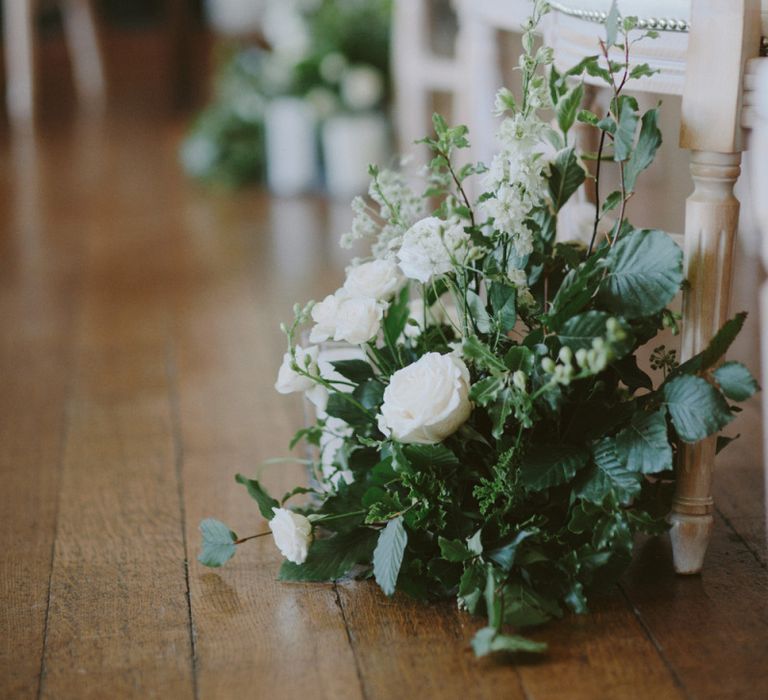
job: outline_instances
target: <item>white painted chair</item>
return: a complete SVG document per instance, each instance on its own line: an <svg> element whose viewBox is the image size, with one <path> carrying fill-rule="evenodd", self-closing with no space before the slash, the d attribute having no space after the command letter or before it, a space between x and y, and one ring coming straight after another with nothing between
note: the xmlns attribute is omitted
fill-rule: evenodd
<svg viewBox="0 0 768 700"><path fill-rule="evenodd" d="M3 0L4 43L6 74L6 102L9 119L16 125L28 125L33 121L36 109L36 81L35 0ZM96 25L91 0L60 0L62 17L73 69L75 86L82 101L89 105L101 105L104 95L104 72L96 34Z"/></svg>
<svg viewBox="0 0 768 700"><path fill-rule="evenodd" d="M761 44L759 0L677 0L662 3L651 0L626 0L618 3L623 15L639 16L643 28L660 30L660 39L636 44L633 48L635 62L646 62L662 72L629 86L631 90L683 95L680 146L690 151L694 191L687 201L684 239L686 271L691 290L684 295L681 360L701 351L727 318L733 247L738 224L739 204L732 191L740 172L741 153L744 148L742 105L748 61L759 56ZM713 525L712 476L716 445L713 438L683 450L671 522L671 532L675 569L680 573L700 572ZM554 9L545 26L545 41L554 48L557 66L569 66L595 51L596 38L603 34L602 26L611 0L565 0L551 3Z"/></svg>

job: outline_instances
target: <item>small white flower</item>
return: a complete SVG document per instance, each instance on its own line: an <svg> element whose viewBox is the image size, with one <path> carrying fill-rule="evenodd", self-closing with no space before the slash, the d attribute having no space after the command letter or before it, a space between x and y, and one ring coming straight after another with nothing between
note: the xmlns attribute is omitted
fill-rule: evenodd
<svg viewBox="0 0 768 700"><path fill-rule="evenodd" d="M388 301L402 285L402 279L396 263L391 259L380 259L360 264L348 269L344 288L352 297L368 297L383 301Z"/></svg>
<svg viewBox="0 0 768 700"><path fill-rule="evenodd" d="M401 269L407 277L426 283L435 276L446 274L454 269L455 264L461 264L465 258L470 242L470 238L459 221L444 221L436 217L429 217L416 222L404 235L400 249L397 254Z"/></svg>
<svg viewBox="0 0 768 700"><path fill-rule="evenodd" d="M337 294L327 295L324 300L312 306L311 316L315 324L310 333L310 341L314 343L324 342L333 337L336 331L336 321L338 313L339 301Z"/></svg>
<svg viewBox="0 0 768 700"><path fill-rule="evenodd" d="M311 522L304 516L282 508L273 508L274 517L269 521L269 526L272 532L275 543L277 547L286 559L296 564L302 564L306 560L313 537Z"/></svg>
<svg viewBox="0 0 768 700"><path fill-rule="evenodd" d="M341 79L340 92L343 101L350 110L361 111L372 109L377 106L383 96L384 85L381 73L371 66L365 65L351 66L345 71Z"/></svg>
<svg viewBox="0 0 768 700"><path fill-rule="evenodd" d="M433 352L426 354L414 363L394 373L384 393L383 402L378 420L380 430L386 435L402 443L411 444L436 444L455 432L469 418L472 408L469 398L469 372L463 361L453 354L443 355Z"/></svg>
<svg viewBox="0 0 768 700"><path fill-rule="evenodd" d="M282 364L279 370L275 388L279 393L284 394L311 390L315 386L315 382L310 378L301 374L294 369L294 357L288 352L284 355ZM305 349L300 346L295 346L295 364L312 375L317 375L318 371L317 361L318 357L318 349L315 345Z"/></svg>
<svg viewBox="0 0 768 700"><path fill-rule="evenodd" d="M348 485L354 481L354 477L351 471L347 469L340 470L335 462L339 449L343 447L345 440L353 434L353 429L343 420L333 417L327 417L325 427L320 439L320 460L323 476L327 478L332 486L336 486L341 477Z"/></svg>

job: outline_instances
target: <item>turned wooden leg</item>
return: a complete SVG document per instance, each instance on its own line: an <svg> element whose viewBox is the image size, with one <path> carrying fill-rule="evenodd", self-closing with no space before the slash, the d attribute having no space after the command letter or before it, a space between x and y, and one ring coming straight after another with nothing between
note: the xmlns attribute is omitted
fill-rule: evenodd
<svg viewBox="0 0 768 700"><path fill-rule="evenodd" d="M696 188L687 201L685 243L686 277L690 285L684 299L681 356L683 361L702 350L727 319L733 249L738 222L739 204L733 193L733 187L740 171L740 153L722 153L693 151L691 155L691 172ZM716 439L711 437L695 445L685 445L678 464L677 487L671 518L671 535L675 570L682 574L697 574L701 569L713 526L712 474L714 463Z"/></svg>

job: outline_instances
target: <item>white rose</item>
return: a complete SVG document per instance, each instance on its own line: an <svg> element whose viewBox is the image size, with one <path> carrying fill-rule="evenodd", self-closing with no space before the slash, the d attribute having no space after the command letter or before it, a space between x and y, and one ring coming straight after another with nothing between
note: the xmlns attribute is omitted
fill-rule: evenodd
<svg viewBox="0 0 768 700"><path fill-rule="evenodd" d="M364 263L348 269L346 281L343 288L353 297L368 297L383 301L389 300L401 286L402 280L397 265L393 260L383 259Z"/></svg>
<svg viewBox="0 0 768 700"><path fill-rule="evenodd" d="M450 272L454 267L454 261L462 262L469 247L470 239L460 222L447 222L435 217L428 217L417 222L404 234L401 247L397 254L401 270L407 277L426 283L434 276Z"/></svg>
<svg viewBox="0 0 768 700"><path fill-rule="evenodd" d="M426 354L414 363L394 373L385 391L379 419L379 427L385 434L402 443L434 444L440 442L453 433L468 419L472 409L469 399L469 372L463 361L455 355L443 355L434 352Z"/></svg>
<svg viewBox="0 0 768 700"><path fill-rule="evenodd" d="M290 352L284 354L282 365L279 370L275 388L280 394L287 394L295 392L307 391L315 387L315 381L293 370L294 360ZM309 374L317 375L318 371L317 361L318 357L318 349L315 345L305 349L300 346L295 346L295 362L299 367L305 369Z"/></svg>
<svg viewBox="0 0 768 700"><path fill-rule="evenodd" d="M332 338L336 341L342 341L357 345L367 342L374 338L379 331L385 306L374 298L350 296L343 288L313 307L311 314L315 324L310 334L310 341L321 342Z"/></svg>
<svg viewBox="0 0 768 700"><path fill-rule="evenodd" d="M276 545L284 557L293 563L302 564L307 558L308 550L313 538L312 526L309 520L304 516L282 508L273 508L274 517L268 522Z"/></svg>

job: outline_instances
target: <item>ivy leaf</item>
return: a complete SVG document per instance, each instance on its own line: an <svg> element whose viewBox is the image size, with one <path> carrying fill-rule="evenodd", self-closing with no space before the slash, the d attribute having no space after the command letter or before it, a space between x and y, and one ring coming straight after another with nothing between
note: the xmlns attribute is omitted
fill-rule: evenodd
<svg viewBox="0 0 768 700"><path fill-rule="evenodd" d="M333 361L331 364L337 373L353 382L359 384L374 377L373 369L369 363L364 360L355 359Z"/></svg>
<svg viewBox="0 0 768 700"><path fill-rule="evenodd" d="M475 635L471 643L476 656L481 657L494 652L521 653L544 653L548 648L546 643L536 641L517 635L512 635L500 633L493 627L486 627L479 630Z"/></svg>
<svg viewBox="0 0 768 700"><path fill-rule="evenodd" d="M563 134L567 133L573 125L576 115L584 96L584 88L581 82L568 91L564 96L557 101L556 113L558 124Z"/></svg>
<svg viewBox="0 0 768 700"><path fill-rule="evenodd" d="M219 520L208 518L201 521L199 527L202 537L202 549L198 557L199 561L206 566L213 567L220 567L235 555L236 549L235 542L238 536Z"/></svg>
<svg viewBox="0 0 768 700"><path fill-rule="evenodd" d="M392 596L396 588L396 584L408 539L407 533L403 525L403 517L400 516L389 521L384 529L380 533L376 547L373 554L373 567L375 580L386 596Z"/></svg>
<svg viewBox="0 0 768 700"><path fill-rule="evenodd" d="M282 565L279 574L279 581L331 581L339 579L350 571L357 564L369 564L375 544L377 531L367 528L360 528L339 533L331 537L315 541L311 546L306 561L301 565L285 560Z"/></svg>
<svg viewBox="0 0 768 700"><path fill-rule="evenodd" d="M618 9L617 0L613 0L610 7L605 23L606 31L606 42L608 47L612 46L616 43L618 32L620 15Z"/></svg>
<svg viewBox="0 0 768 700"><path fill-rule="evenodd" d="M236 474L235 481L245 486L250 496L257 502L260 513L265 519L270 520L274 517L273 508L279 507L279 502L268 493L257 480L249 479L241 474Z"/></svg>
<svg viewBox="0 0 768 700"><path fill-rule="evenodd" d="M682 364L671 373L670 378L682 374L691 374L708 369L723 357L742 328L747 316L746 312L741 312L731 319L727 321L715 335L706 348L701 352Z"/></svg>
<svg viewBox="0 0 768 700"><path fill-rule="evenodd" d="M682 251L667 234L659 230L636 230L622 238L610 250L606 259L608 272L600 286L597 297L608 309L629 319L652 315L665 308L678 292L683 280Z"/></svg>
<svg viewBox="0 0 768 700"><path fill-rule="evenodd" d="M742 364L738 362L727 362L714 371L714 376L722 391L729 399L736 401L744 401L756 393L759 389L759 385L748 369Z"/></svg>
<svg viewBox="0 0 768 700"><path fill-rule="evenodd" d="M584 467L587 462L589 455L582 447L563 445L558 446L542 445L536 445L524 457L520 467L519 474L520 483L529 491L538 491L570 481L580 469Z"/></svg>
<svg viewBox="0 0 768 700"><path fill-rule="evenodd" d="M506 383L506 377L503 375L493 375L473 384L470 391L470 399L481 406L485 406L496 399Z"/></svg>
<svg viewBox="0 0 768 700"><path fill-rule="evenodd" d="M610 489L615 494L620 503L628 505L641 490L641 476L626 469L620 460L615 442L608 437L594 443L592 449L596 470L591 479L585 483L578 495L596 505L602 505Z"/></svg>
<svg viewBox="0 0 768 700"><path fill-rule="evenodd" d="M500 392L496 401L489 406L488 412L492 420L492 435L499 440L503 434L506 421L512 413L514 409L514 393L509 387L505 387Z"/></svg>
<svg viewBox="0 0 768 700"><path fill-rule="evenodd" d="M714 387L701 377L683 375L666 382L663 387L666 404L676 430L681 440L691 443L696 442L717 432L730 422L733 417L724 398Z"/></svg>
<svg viewBox="0 0 768 700"><path fill-rule="evenodd" d="M474 553L470 552L465 543L458 540L450 540L440 536L438 540L441 556L446 560L450 562L462 562L474 557Z"/></svg>
<svg viewBox="0 0 768 700"><path fill-rule="evenodd" d="M478 332L485 334L490 333L491 329L491 322L484 303L476 293L467 289L466 296L467 303L475 326Z"/></svg>
<svg viewBox="0 0 768 700"><path fill-rule="evenodd" d="M548 183L553 205L557 212L585 180L586 174L579 163L573 147L569 147L558 152L552 164Z"/></svg>
<svg viewBox="0 0 768 700"><path fill-rule="evenodd" d="M619 457L630 471L650 474L672 469L673 465L673 454L667 438L667 424L663 409L652 413L634 413L629 426L616 435L616 450Z"/></svg>
<svg viewBox="0 0 768 700"><path fill-rule="evenodd" d="M630 156L634 142L634 137L638 121L638 105L635 98L628 96L622 96L620 99L619 114L616 132L614 135L614 161L626 161Z"/></svg>
<svg viewBox="0 0 768 700"><path fill-rule="evenodd" d="M638 175L653 162L655 155L662 142L662 135L657 125L658 115L658 109L655 108L647 111L643 116L640 132L636 146L625 166L625 187L628 192L633 192Z"/></svg>

